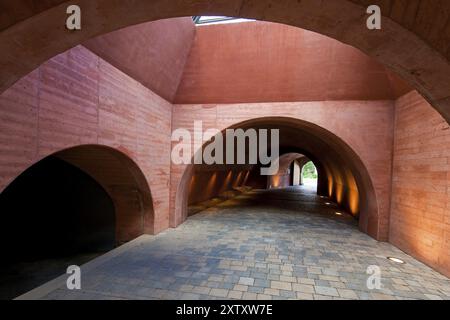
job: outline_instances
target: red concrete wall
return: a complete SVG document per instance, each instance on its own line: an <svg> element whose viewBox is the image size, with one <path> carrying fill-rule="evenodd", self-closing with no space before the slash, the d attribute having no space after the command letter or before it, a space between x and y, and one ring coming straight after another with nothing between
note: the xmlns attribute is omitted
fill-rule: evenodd
<svg viewBox="0 0 450 320"><path fill-rule="evenodd" d="M302 155L297 153L290 153L280 156L279 161L279 167L278 172L274 175L269 177L268 182L268 187L279 188L288 187L293 185L293 164L297 159L301 164L301 168L305 164L311 160Z"/></svg>
<svg viewBox="0 0 450 320"><path fill-rule="evenodd" d="M236 187L244 186L248 178L249 172L244 166L241 168L236 167L228 169L227 167L217 168L217 170L202 170L202 167L198 168L192 177L189 186L189 195L188 204L194 204L211 199L215 197L220 196Z"/></svg>
<svg viewBox="0 0 450 320"><path fill-rule="evenodd" d="M392 100L411 90L401 80L371 58L354 48L322 35L287 25L256 21L243 23L210 25L198 27L194 43L175 100L176 104L217 103L314 101L335 100Z"/></svg>
<svg viewBox="0 0 450 320"><path fill-rule="evenodd" d="M168 19L145 23L133 26L88 40L83 45L106 61L136 80L140 82L155 93L167 100L172 102L176 93L194 38L196 29L191 17Z"/></svg>
<svg viewBox="0 0 450 320"><path fill-rule="evenodd" d="M396 107L395 136L392 189L392 202L390 220L390 242L410 254L450 277L450 129L448 124L417 92L412 92L397 100Z"/></svg>
<svg viewBox="0 0 450 320"><path fill-rule="evenodd" d="M0 96L0 192L4 189L16 176L37 161L55 152L74 146L86 144L98 144L113 147L123 152L138 164L147 179L152 193L154 213L155 233L168 227L170 158L171 104L164 100L142 85L100 58L81 45L52 59L24 78Z"/></svg>

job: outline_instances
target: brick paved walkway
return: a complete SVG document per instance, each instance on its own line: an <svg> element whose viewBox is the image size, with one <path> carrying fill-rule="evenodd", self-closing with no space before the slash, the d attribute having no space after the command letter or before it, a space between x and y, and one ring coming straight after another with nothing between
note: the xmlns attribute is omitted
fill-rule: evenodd
<svg viewBox="0 0 450 320"><path fill-rule="evenodd" d="M130 248L94 268L83 273L81 291L69 291L65 289L56 289L43 298L50 299L450 299L450 280L386 243L379 243L359 231L353 218L349 216L335 216L335 209L309 191L297 187L284 190L270 191L254 191L223 203L193 216L183 225L146 240L140 244ZM382 290L369 290L366 284L367 276L366 272L369 265L378 265L382 272ZM386 259L387 255L397 257L407 261L404 265L397 264Z"/></svg>

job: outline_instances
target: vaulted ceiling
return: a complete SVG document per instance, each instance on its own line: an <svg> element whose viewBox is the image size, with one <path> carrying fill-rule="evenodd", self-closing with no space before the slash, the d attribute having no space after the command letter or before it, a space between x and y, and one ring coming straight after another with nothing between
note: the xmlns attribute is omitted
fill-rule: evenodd
<svg viewBox="0 0 450 320"><path fill-rule="evenodd" d="M386 100L395 99L410 90L409 86L374 60L354 48L327 37L298 28L280 24L256 21L228 24L219 24L196 27L190 17L156 21L133 26L94 38L84 43L87 48L169 101L179 104L213 103L276 102L335 100Z"/></svg>

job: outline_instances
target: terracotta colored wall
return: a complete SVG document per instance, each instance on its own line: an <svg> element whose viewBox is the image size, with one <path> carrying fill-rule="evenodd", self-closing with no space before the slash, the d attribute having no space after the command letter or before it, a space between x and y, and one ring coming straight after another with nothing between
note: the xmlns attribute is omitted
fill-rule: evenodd
<svg viewBox="0 0 450 320"><path fill-rule="evenodd" d="M198 27L194 43L175 100L176 104L262 102L317 101L330 100L391 100L409 91L404 83L371 58L354 48L322 35L287 25L256 21L243 23L210 25Z"/></svg>
<svg viewBox="0 0 450 320"><path fill-rule="evenodd" d="M311 122L332 132L349 145L359 156L371 176L377 199L380 217L379 221L380 239L387 239L388 234L389 220L392 152L393 134L393 122L394 110L392 101L335 101L331 102L264 103L258 104L175 105L173 110L172 129L181 128L193 129L194 120L203 119L203 129L214 128L221 130L249 119L265 117L290 117ZM182 222L181 217L173 216L175 212L176 195L186 167L172 164L171 185L171 226L176 226ZM340 112L333 113L333 117L328 117L330 110L336 110Z"/></svg>
<svg viewBox="0 0 450 320"><path fill-rule="evenodd" d="M450 139L450 128L448 124L418 93L412 92L397 100L396 105L395 137L393 171L392 200L390 231L390 242L450 277Z"/></svg>
<svg viewBox="0 0 450 320"><path fill-rule="evenodd" d="M116 31L87 41L83 45L108 62L144 85L158 95L169 101L173 101L176 92L183 73L184 67L194 39L196 29L191 17L168 19L140 24Z"/></svg>
<svg viewBox="0 0 450 320"><path fill-rule="evenodd" d="M35 162L57 151L73 146L85 144L97 144L110 146L120 150L136 162L146 176L152 193L155 216L155 233L168 227L170 158L171 104L100 58L82 46L79 46L52 59L13 86L0 96L0 191L4 189L15 177Z"/></svg>
<svg viewBox="0 0 450 320"><path fill-rule="evenodd" d="M300 171L304 165L311 160L300 154L292 153L294 154L285 154L279 158L279 168L278 173L274 175L269 177L268 182L269 186L276 188L288 187L294 185L294 166L297 165ZM302 173L298 172L298 176Z"/></svg>
<svg viewBox="0 0 450 320"><path fill-rule="evenodd" d="M244 166L240 168L236 166L232 168L228 168L225 166L220 167L215 170L202 170L202 167L196 168L197 169L190 182L189 189L189 195L188 204L193 204L212 199L213 198L222 195L228 191L232 191L234 187L240 187L245 185L248 175L248 169Z"/></svg>

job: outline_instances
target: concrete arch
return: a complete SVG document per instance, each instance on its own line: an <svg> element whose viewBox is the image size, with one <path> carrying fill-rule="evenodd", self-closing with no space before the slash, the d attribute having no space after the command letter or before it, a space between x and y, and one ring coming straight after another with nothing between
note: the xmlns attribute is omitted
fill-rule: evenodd
<svg viewBox="0 0 450 320"><path fill-rule="evenodd" d="M221 128L223 133L226 129L271 128L279 128L288 132L287 136L293 137L292 141L287 142L287 147L283 145L283 138L280 134L280 154L291 153L301 153L306 155L316 163L323 163L327 177L327 181L331 184L327 195L339 201L338 196L335 190L337 184L353 179L358 191L357 195L359 202L359 221L360 229L376 239L380 239L379 220L379 206L371 177L365 165L355 151L344 141L331 132L315 124L300 119L281 117L262 117L236 123L226 128ZM187 200L189 189L189 182L192 176L194 164L186 165L177 186L174 209L171 213L171 225L174 227L184 222L187 216ZM299 135L308 138L306 144L295 144ZM324 192L322 187L319 192ZM195 150L198 153L202 150Z"/></svg>
<svg viewBox="0 0 450 320"><path fill-rule="evenodd" d="M289 171L291 166L294 162L299 161L302 163L301 168L305 164L311 160L301 153L292 152L290 153L286 153L280 156L278 162L279 160L279 168L278 173L270 178L271 182L276 178L280 182L282 186L290 186L292 182L291 179L291 174ZM274 183L268 183L273 186Z"/></svg>
<svg viewBox="0 0 450 320"><path fill-rule="evenodd" d="M320 177L319 169L318 169L316 164L314 164L314 161L311 160L306 157L302 157L304 158L298 159L296 160L298 167L299 165L300 175L300 184L301 186L304 182L303 181L303 171L306 164L312 161L317 171L318 176Z"/></svg>
<svg viewBox="0 0 450 320"><path fill-rule="evenodd" d="M419 5L415 4L407 5L400 1L388 1L376 0L371 3L380 5L384 14L382 29L377 31L368 30L366 26L366 2L361 0L307 1L286 0L273 2L269 0L247 1L238 0L192 1L150 1L142 0L130 2L126 1L116 2L112 6L109 0L80 0L76 2L83 9L83 29L78 32L69 32L64 27L67 6L74 3L62 0L43 3L37 6L18 3L12 0L3 4L12 14L7 18L2 16L0 39L0 63L2 70L0 77L0 92L4 91L19 79L50 58L93 37L135 24L166 18L197 15L221 15L243 17L287 24L323 34L355 47L370 55L402 77L416 89L449 121L450 117L450 96L448 90L450 83L450 68L448 47L441 44L448 43L449 33L445 26L449 22L450 3L441 1L438 5L432 1ZM425 33L422 29L428 30L432 26L433 32ZM442 17L435 21L434 15Z"/></svg>
<svg viewBox="0 0 450 320"><path fill-rule="evenodd" d="M118 244L129 241L145 233L153 234L153 229L154 219L152 197L147 181L141 170L135 162L125 154L118 150L107 146L99 145L79 145L58 151L41 158L40 160L52 157L60 159L76 167L94 179L108 194L112 200L115 208L116 220L116 240Z"/></svg>

